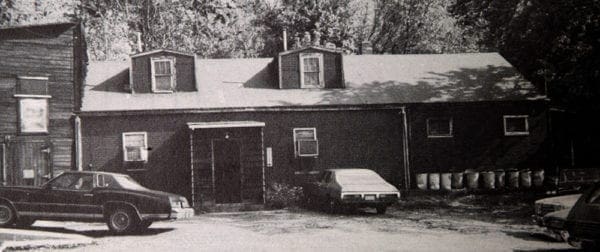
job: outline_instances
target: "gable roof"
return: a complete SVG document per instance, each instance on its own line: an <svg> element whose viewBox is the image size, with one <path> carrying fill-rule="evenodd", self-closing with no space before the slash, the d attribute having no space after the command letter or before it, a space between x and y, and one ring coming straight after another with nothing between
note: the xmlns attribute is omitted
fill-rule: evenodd
<svg viewBox="0 0 600 252"><path fill-rule="evenodd" d="M185 110L265 108L341 105L370 105L447 102L501 101L545 99L531 83L525 80L503 57L496 53L470 53L466 54L396 55L347 55L343 56L345 89L278 89L275 65L272 58L232 59L196 59L197 91L162 94L147 93L143 94L131 94L121 90L128 74L129 62L90 62L83 100L82 112L105 111Z"/></svg>
<svg viewBox="0 0 600 252"><path fill-rule="evenodd" d="M149 55L162 52L167 52L169 53L182 55L187 56L195 57L195 54L191 53L182 52L168 49L155 49L157 50L148 51L135 54L134 54L129 57L133 58L142 56Z"/></svg>

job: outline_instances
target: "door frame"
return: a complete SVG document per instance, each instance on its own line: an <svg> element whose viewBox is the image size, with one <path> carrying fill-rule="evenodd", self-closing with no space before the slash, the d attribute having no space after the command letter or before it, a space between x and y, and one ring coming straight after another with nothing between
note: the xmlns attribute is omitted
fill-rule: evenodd
<svg viewBox="0 0 600 252"><path fill-rule="evenodd" d="M53 147L52 143L49 139L43 138L42 139L38 138L23 137L21 138L15 138L11 143L12 148L14 148L12 152L14 156L13 155L14 168L10 175L17 176L12 178L13 184L18 181L24 182L22 165L21 163L22 161L21 144L32 143L40 143L49 151L45 151L42 149L36 150L39 151L42 159L46 166L46 170L47 174L41 174L39 180L43 180L44 176L49 175L48 180L54 178L53 174L52 153ZM38 176L37 171L34 170L34 187L35 185L36 176Z"/></svg>
<svg viewBox="0 0 600 252"><path fill-rule="evenodd" d="M211 141L211 169L212 185L212 189L214 197L215 204L217 204L216 184L215 169L215 142L235 142L239 150L239 155L238 160L239 164L240 184L240 202L237 203L243 203L243 178L244 178L243 174L244 168L243 170L242 154L243 156L242 149L242 138L226 138L228 139L212 138ZM227 203L219 203L222 204L229 204ZM231 204L236 204L234 203L228 203Z"/></svg>

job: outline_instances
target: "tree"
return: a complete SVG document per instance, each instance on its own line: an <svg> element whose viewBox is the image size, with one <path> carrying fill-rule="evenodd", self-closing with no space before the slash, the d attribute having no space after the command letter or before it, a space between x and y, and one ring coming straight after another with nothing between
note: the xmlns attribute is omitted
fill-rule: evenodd
<svg viewBox="0 0 600 252"><path fill-rule="evenodd" d="M38 1L34 0L0 0L0 25L19 25L43 23L52 23L73 21L76 14L75 12L76 2L69 0Z"/></svg>
<svg viewBox="0 0 600 252"><path fill-rule="evenodd" d="M329 42L349 52L353 52L357 49L355 40L356 28L354 25L353 15L357 9L354 1L340 0L283 0L269 2L263 1L257 8L258 15L255 25L263 28L263 37L265 45L265 49L262 53L263 56L273 56L283 50L282 34L284 29L288 32L288 44L293 45L295 36L301 37L306 32L320 34L322 42Z"/></svg>
<svg viewBox="0 0 600 252"><path fill-rule="evenodd" d="M597 36L600 32L600 0L560 1L528 0L479 1L475 0L457 0L451 9L461 24L468 29L470 34L480 34L482 45L499 51L527 77L541 88L547 86L549 95L555 105L577 110L600 109L600 84L600 41Z"/></svg>
<svg viewBox="0 0 600 252"><path fill-rule="evenodd" d="M378 0L375 13L373 30L371 34L371 38L375 51L382 53L404 54L411 53L442 53L469 52L478 50L477 43L477 37L468 35L457 23L447 10L452 0L432 0L428 1L414 0Z"/></svg>

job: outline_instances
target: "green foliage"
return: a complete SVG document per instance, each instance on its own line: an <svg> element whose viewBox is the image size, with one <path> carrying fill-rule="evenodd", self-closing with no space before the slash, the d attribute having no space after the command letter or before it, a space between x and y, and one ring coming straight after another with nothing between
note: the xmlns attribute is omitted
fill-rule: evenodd
<svg viewBox="0 0 600 252"><path fill-rule="evenodd" d="M52 23L73 21L75 16L76 2L69 0L35 1L37 0L0 0L0 25L21 25L39 23Z"/></svg>
<svg viewBox="0 0 600 252"><path fill-rule="evenodd" d="M548 86L549 95L556 105L576 110L587 109L600 109L598 98L600 94L600 46L600 0L555 1L535 0L508 0L496 1L456 0L455 4L451 7L451 11L463 26L468 28L470 34L481 36L482 45L493 50L498 50L523 73L540 87Z"/></svg>
<svg viewBox="0 0 600 252"><path fill-rule="evenodd" d="M266 195L266 201L269 208L277 209L281 209L281 208L298 206L302 197L302 188L297 186L292 186L287 184L275 182L271 184L267 190Z"/></svg>
<svg viewBox="0 0 600 252"><path fill-rule="evenodd" d="M477 50L477 37L468 35L457 23L447 10L448 5L454 1L450 0L432 0L428 1L416 0L378 0L378 8L375 13L374 24L372 34L372 38L374 49L381 53L405 54L410 53L443 53L472 52Z"/></svg>

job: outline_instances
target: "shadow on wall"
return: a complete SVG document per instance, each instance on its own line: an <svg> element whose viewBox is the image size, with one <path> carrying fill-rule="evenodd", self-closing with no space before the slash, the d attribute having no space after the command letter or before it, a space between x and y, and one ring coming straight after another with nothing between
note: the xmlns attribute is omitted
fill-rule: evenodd
<svg viewBox="0 0 600 252"><path fill-rule="evenodd" d="M249 79L244 82L243 86L246 88L275 89L278 89L278 81L277 77L278 75L275 62L272 62L255 74Z"/></svg>

